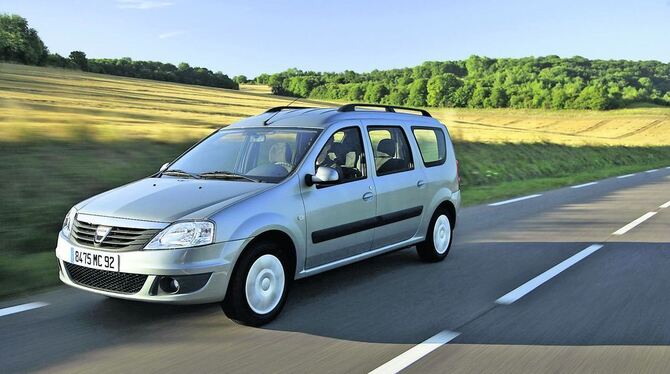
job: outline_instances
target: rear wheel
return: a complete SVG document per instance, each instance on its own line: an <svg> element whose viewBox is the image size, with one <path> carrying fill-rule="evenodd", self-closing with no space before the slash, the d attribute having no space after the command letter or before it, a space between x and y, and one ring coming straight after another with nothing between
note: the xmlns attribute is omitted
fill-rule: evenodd
<svg viewBox="0 0 670 374"><path fill-rule="evenodd" d="M273 320L280 312L285 302L290 281L292 277L287 265L285 252L276 245L268 242L254 244L242 254L232 275L226 297L222 304L222 309L228 317L242 324L253 326L260 326Z"/></svg>
<svg viewBox="0 0 670 374"><path fill-rule="evenodd" d="M431 219L425 241L416 246L418 255L422 260L430 262L437 262L443 260L448 254L450 249L453 236L453 228L451 222L445 211L437 211Z"/></svg>

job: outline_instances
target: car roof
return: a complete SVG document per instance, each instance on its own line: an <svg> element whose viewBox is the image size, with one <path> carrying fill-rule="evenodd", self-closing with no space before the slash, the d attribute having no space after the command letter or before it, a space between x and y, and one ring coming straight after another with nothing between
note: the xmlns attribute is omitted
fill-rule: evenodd
<svg viewBox="0 0 670 374"><path fill-rule="evenodd" d="M232 124L226 128L270 127L296 127L325 129L338 122L346 120L358 120L381 119L393 120L418 125L442 125L439 121L431 117L413 114L398 112L390 112L378 110L372 110L358 109L354 111L338 111L338 108L315 108L287 109L285 108L281 110L272 112L272 110L258 115L247 118ZM265 121L268 121L266 126Z"/></svg>

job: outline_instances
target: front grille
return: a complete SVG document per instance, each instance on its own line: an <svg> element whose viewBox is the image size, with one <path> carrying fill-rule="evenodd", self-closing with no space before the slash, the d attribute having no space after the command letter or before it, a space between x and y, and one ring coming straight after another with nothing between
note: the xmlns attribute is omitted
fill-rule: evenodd
<svg viewBox="0 0 670 374"><path fill-rule="evenodd" d="M140 291L144 285L148 275L124 273L103 270L93 269L66 262L64 262L68 274L71 280L75 283L81 285L106 291L128 294L134 294Z"/></svg>
<svg viewBox="0 0 670 374"><path fill-rule="evenodd" d="M88 247L120 251L140 250L161 230L132 228L122 227L113 227L105 239L99 244L94 243L95 232L99 225L87 223L79 220L75 220L71 234L72 239L79 244Z"/></svg>

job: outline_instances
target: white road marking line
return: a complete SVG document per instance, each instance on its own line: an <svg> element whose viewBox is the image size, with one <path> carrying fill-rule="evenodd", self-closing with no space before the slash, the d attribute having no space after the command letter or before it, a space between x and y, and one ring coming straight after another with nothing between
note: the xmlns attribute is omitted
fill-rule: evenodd
<svg viewBox="0 0 670 374"><path fill-rule="evenodd" d="M591 182L582 184L578 185L572 186L570 188L576 189L585 187L594 185L598 183L599 182Z"/></svg>
<svg viewBox="0 0 670 374"><path fill-rule="evenodd" d="M28 303L11 307L0 309L0 317L26 311L42 307L49 305L48 303L40 302L31 302L33 303Z"/></svg>
<svg viewBox="0 0 670 374"><path fill-rule="evenodd" d="M655 215L658 212L648 212L642 216L626 225L621 228L613 233L613 235L622 235L629 231L638 225Z"/></svg>
<svg viewBox="0 0 670 374"><path fill-rule="evenodd" d="M460 335L460 333L445 330L406 351L398 356L372 371L369 374L384 374L397 373L406 368L426 355Z"/></svg>
<svg viewBox="0 0 670 374"><path fill-rule="evenodd" d="M652 173L658 171L658 169L653 169L645 171L645 173Z"/></svg>
<svg viewBox="0 0 670 374"><path fill-rule="evenodd" d="M670 201L667 202L659 206L659 208L666 208L670 207Z"/></svg>
<svg viewBox="0 0 670 374"><path fill-rule="evenodd" d="M629 174L625 175L619 176L616 178L620 179L634 176L636 174Z"/></svg>
<svg viewBox="0 0 670 374"><path fill-rule="evenodd" d="M496 304L510 305L521 298L560 273L603 247L603 244L593 244L567 259L558 264L527 282L496 300Z"/></svg>
<svg viewBox="0 0 670 374"><path fill-rule="evenodd" d="M541 194L533 194L535 195L530 195L522 197L512 199L494 203L488 204L490 206L498 206L511 203L534 198L541 196Z"/></svg>

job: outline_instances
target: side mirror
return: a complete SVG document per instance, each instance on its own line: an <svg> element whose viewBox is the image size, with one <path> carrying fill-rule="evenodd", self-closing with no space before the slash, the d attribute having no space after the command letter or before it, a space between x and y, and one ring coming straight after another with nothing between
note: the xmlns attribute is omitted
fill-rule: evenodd
<svg viewBox="0 0 670 374"><path fill-rule="evenodd" d="M170 163L166 163L164 164L163 164L159 170L159 172L162 172L166 170Z"/></svg>
<svg viewBox="0 0 670 374"><path fill-rule="evenodd" d="M315 185L331 185L335 184L340 181L340 177L339 173L336 169L329 167L321 166L317 168L315 175L306 175L305 181L308 186Z"/></svg>

